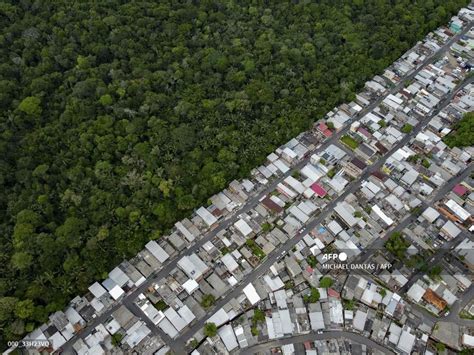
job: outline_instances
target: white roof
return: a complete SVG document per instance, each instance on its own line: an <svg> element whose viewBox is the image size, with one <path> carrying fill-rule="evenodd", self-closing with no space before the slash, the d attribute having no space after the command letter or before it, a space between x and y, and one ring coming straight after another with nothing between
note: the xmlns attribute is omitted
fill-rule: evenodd
<svg viewBox="0 0 474 355"><path fill-rule="evenodd" d="M73 324L84 322L84 320L80 314L72 307L68 307L65 312L65 315L72 325Z"/></svg>
<svg viewBox="0 0 474 355"><path fill-rule="evenodd" d="M288 166L280 159L277 160L272 163L283 173L285 173L289 171L290 170Z"/></svg>
<svg viewBox="0 0 474 355"><path fill-rule="evenodd" d="M217 325L218 327L230 320L230 319L226 311L222 308L221 308L208 319L207 323L213 323Z"/></svg>
<svg viewBox="0 0 474 355"><path fill-rule="evenodd" d="M419 302L424 294L426 290L422 287L419 284L415 283L410 288L407 293L407 296L414 300L415 302Z"/></svg>
<svg viewBox="0 0 474 355"><path fill-rule="evenodd" d="M56 350L66 343L66 339L62 336L60 332L57 332L51 336L48 340L51 342L53 350Z"/></svg>
<svg viewBox="0 0 474 355"><path fill-rule="evenodd" d="M442 228L443 231L453 238L457 237L461 232L461 230L451 221L447 221Z"/></svg>
<svg viewBox="0 0 474 355"><path fill-rule="evenodd" d="M277 160L278 159L278 155L273 152L271 153L267 156L267 159L271 162L273 162Z"/></svg>
<svg viewBox="0 0 474 355"><path fill-rule="evenodd" d="M180 231L183 236L190 242L192 242L195 238L195 237L180 221L176 223L175 224L176 228ZM224 197L228 199L224 194L222 194Z"/></svg>
<svg viewBox="0 0 474 355"><path fill-rule="evenodd" d="M229 253L226 253L221 259L222 261L229 271L230 272L232 272L238 268L238 265L236 261L233 256Z"/></svg>
<svg viewBox="0 0 474 355"><path fill-rule="evenodd" d="M338 203L334 209L338 214L344 221L349 227L353 227L358 221L353 215L354 209L347 202L343 201L343 202Z"/></svg>
<svg viewBox="0 0 474 355"><path fill-rule="evenodd" d="M343 308L341 302L333 299L331 302L330 313L330 318L332 323L339 324L343 324Z"/></svg>
<svg viewBox="0 0 474 355"><path fill-rule="evenodd" d="M116 284L120 286L124 286L126 283L130 281L129 277L118 267L115 267L109 274L110 279L112 279Z"/></svg>
<svg viewBox="0 0 474 355"><path fill-rule="evenodd" d="M159 244L152 240L148 242L145 246L145 247L158 261L162 263L168 259L169 257L168 253L162 248Z"/></svg>
<svg viewBox="0 0 474 355"><path fill-rule="evenodd" d="M246 237L250 234L251 234L253 230L252 229L243 219L239 219L238 221L234 223L234 225L241 233L244 237Z"/></svg>
<svg viewBox="0 0 474 355"><path fill-rule="evenodd" d="M403 351L408 354L410 354L415 342L415 335L411 334L407 331L403 330L397 345L397 348Z"/></svg>
<svg viewBox="0 0 474 355"><path fill-rule="evenodd" d="M234 286L238 283L237 279L233 276L230 276L230 277L226 279L228 283L232 286Z"/></svg>
<svg viewBox="0 0 474 355"><path fill-rule="evenodd" d="M409 186L413 184L416 180L419 175L419 174L416 170L412 169L410 169L402 176L401 180L408 184Z"/></svg>
<svg viewBox="0 0 474 355"><path fill-rule="evenodd" d="M324 174L323 172L312 165L311 164L307 164L302 170L301 168L301 174L306 177L310 179L314 182L318 181Z"/></svg>
<svg viewBox="0 0 474 355"><path fill-rule="evenodd" d="M297 195L294 191L282 183L279 183L277 186L278 189L284 194L290 198L295 198Z"/></svg>
<svg viewBox="0 0 474 355"><path fill-rule="evenodd" d="M332 220L327 226L330 231L335 235L339 234L343 229L337 222L338 221Z"/></svg>
<svg viewBox="0 0 474 355"><path fill-rule="evenodd" d="M470 347L474 347L474 336L472 336L468 334L463 334L462 339L462 343Z"/></svg>
<svg viewBox="0 0 474 355"><path fill-rule="evenodd" d="M283 181L294 190L300 194L301 194L305 191L305 187L301 182L297 180L293 177L291 176L289 176Z"/></svg>
<svg viewBox="0 0 474 355"><path fill-rule="evenodd" d="M236 339L234 331L231 325L229 324L224 326L219 329L218 333L222 340L226 348L229 352L233 350L238 347L237 339Z"/></svg>
<svg viewBox="0 0 474 355"><path fill-rule="evenodd" d="M422 215L428 222L433 223L440 215L434 208L430 207L428 207L422 214Z"/></svg>
<svg viewBox="0 0 474 355"><path fill-rule="evenodd" d="M123 342L127 343L131 348L136 347L147 335L151 333L151 330L147 327L145 323L141 321L137 321L127 332L127 335L124 337Z"/></svg>
<svg viewBox="0 0 474 355"><path fill-rule="evenodd" d="M465 221L471 216L469 212L468 212L462 207L457 203L453 200L451 199L445 203L447 207L451 209L462 221Z"/></svg>
<svg viewBox="0 0 474 355"><path fill-rule="evenodd" d="M243 290L244 293L248 299L251 304L254 305L260 301L260 297L257 293L255 288L252 283L249 283Z"/></svg>
<svg viewBox="0 0 474 355"><path fill-rule="evenodd" d="M374 205L373 207L372 205L372 210L389 226L390 226L395 222L383 212L378 205Z"/></svg>
<svg viewBox="0 0 474 355"><path fill-rule="evenodd" d="M390 335L389 336L389 341L393 344L397 344L400 338L401 332L401 327L399 327L396 323L392 322L390 325L389 330Z"/></svg>
<svg viewBox="0 0 474 355"><path fill-rule="evenodd" d="M178 312L178 313L181 317L186 323L186 324L190 324L196 317L195 316L192 312L187 305L185 305L179 309Z"/></svg>
<svg viewBox="0 0 474 355"><path fill-rule="evenodd" d="M178 262L178 266L191 278L196 279L200 278L209 268L199 257L199 256L194 253L190 255L182 257Z"/></svg>
<svg viewBox="0 0 474 355"><path fill-rule="evenodd" d="M296 206L293 206L289 208L288 211L300 221L303 223L305 223L308 221L309 217Z"/></svg>
<svg viewBox="0 0 474 355"><path fill-rule="evenodd" d="M279 313L282 329L283 334L292 334L294 329L294 325L291 320L290 314L288 309L281 309L277 312Z"/></svg>
<svg viewBox="0 0 474 355"><path fill-rule="evenodd" d="M105 288L97 282L96 282L93 284L88 288L91 293L97 298L99 298L107 292Z"/></svg>
<svg viewBox="0 0 474 355"><path fill-rule="evenodd" d="M203 219L206 224L210 227L211 226L217 222L217 218L210 213L207 209L201 206L200 208L196 210L196 214Z"/></svg>
<svg viewBox="0 0 474 355"><path fill-rule="evenodd" d="M163 312L164 314L176 329L179 332L186 327L187 324L184 319L182 319L178 313L171 307L169 307Z"/></svg>
<svg viewBox="0 0 474 355"><path fill-rule="evenodd" d="M291 148L287 147L286 147L283 149L283 153L291 159L293 159L297 157L296 151L295 153Z"/></svg>
<svg viewBox="0 0 474 355"><path fill-rule="evenodd" d="M322 311L317 311L309 313L311 328L313 330L325 329L325 325L323 316Z"/></svg>
<svg viewBox="0 0 474 355"><path fill-rule="evenodd" d="M284 284L280 277L278 276L272 279L269 275L265 275L264 277L264 281L266 282L269 287L271 291L275 291L283 287L284 285Z"/></svg>
<svg viewBox="0 0 474 355"><path fill-rule="evenodd" d="M192 294L195 290L199 288L199 284L193 279L189 279L181 285L186 290L188 294Z"/></svg>
<svg viewBox="0 0 474 355"><path fill-rule="evenodd" d="M169 320L165 317L158 323L158 326L167 334L172 338L174 338L178 335L178 331L176 329Z"/></svg>
<svg viewBox="0 0 474 355"><path fill-rule="evenodd" d="M110 295L116 300L117 300L125 293L123 289L120 286L116 285L109 291Z"/></svg>
<svg viewBox="0 0 474 355"><path fill-rule="evenodd" d="M365 330L364 329L368 314L359 310L357 310L353 319L353 325L354 329L361 331Z"/></svg>

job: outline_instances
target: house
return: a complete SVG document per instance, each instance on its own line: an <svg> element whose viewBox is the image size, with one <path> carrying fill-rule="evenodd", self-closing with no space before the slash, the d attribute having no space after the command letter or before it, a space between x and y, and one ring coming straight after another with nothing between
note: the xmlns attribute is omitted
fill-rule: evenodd
<svg viewBox="0 0 474 355"><path fill-rule="evenodd" d="M357 310L353 319L353 328L358 331L363 332L364 330L367 319L368 313L364 312L360 311L362 310Z"/></svg>
<svg viewBox="0 0 474 355"><path fill-rule="evenodd" d="M310 187L312 191L314 191L315 194L322 198L326 196L327 195L327 191L319 184L317 183L313 183Z"/></svg>
<svg viewBox="0 0 474 355"><path fill-rule="evenodd" d="M244 287L243 291L249 302L253 305L254 305L260 301L261 299L252 283L250 283L245 287Z"/></svg>
<svg viewBox="0 0 474 355"><path fill-rule="evenodd" d="M344 171L349 175L355 178L357 178L367 166L364 162L359 159L355 157L354 158L350 160L347 164L344 165Z"/></svg>
<svg viewBox="0 0 474 355"><path fill-rule="evenodd" d="M197 254L194 253L190 255L182 257L178 262L178 266L185 272L188 277L198 281L203 275L209 271L209 267L205 264Z"/></svg>
<svg viewBox="0 0 474 355"><path fill-rule="evenodd" d="M226 348L229 352L234 350L234 349L238 348L239 344L238 345L237 339L235 335L234 330L230 324L228 324L223 326L219 329L218 334L220 337Z"/></svg>
<svg viewBox="0 0 474 355"><path fill-rule="evenodd" d="M354 215L355 209L346 202L344 201L339 203L338 203L334 209L334 210L337 214L348 227L352 227L356 225L358 223L358 219L354 217Z"/></svg>
<svg viewBox="0 0 474 355"><path fill-rule="evenodd" d="M407 355L411 354L413 347L415 343L416 337L407 330L403 330L401 333L399 340L397 344L397 348L404 354L408 354Z"/></svg>
<svg viewBox="0 0 474 355"><path fill-rule="evenodd" d="M416 303L418 303L422 298L425 293L426 290L420 285L418 283L414 283L410 288L407 293L407 297L414 301Z"/></svg>
<svg viewBox="0 0 474 355"><path fill-rule="evenodd" d="M246 221L242 219L239 219L238 221L234 223L234 227L241 233L243 237L247 237L253 233L253 232L252 228L248 225Z"/></svg>
<svg viewBox="0 0 474 355"><path fill-rule="evenodd" d="M282 207L274 201L268 196L262 200L262 204L268 209L273 212L278 214L282 212L284 210L283 207Z"/></svg>
<svg viewBox="0 0 474 355"><path fill-rule="evenodd" d="M441 311L447 306L447 302L442 298L437 295L431 288L428 288L424 294L423 297L424 300L429 303L436 307L439 311Z"/></svg>
<svg viewBox="0 0 474 355"><path fill-rule="evenodd" d="M205 208L201 206L201 207L196 210L196 214L201 218L208 227L212 227L216 222L217 224L217 218L213 215Z"/></svg>

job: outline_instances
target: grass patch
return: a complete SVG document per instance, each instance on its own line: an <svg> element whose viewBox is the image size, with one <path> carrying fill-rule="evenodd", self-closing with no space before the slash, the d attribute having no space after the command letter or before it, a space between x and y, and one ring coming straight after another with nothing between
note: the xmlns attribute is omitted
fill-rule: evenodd
<svg viewBox="0 0 474 355"><path fill-rule="evenodd" d="M464 310L463 310L459 313L459 317L463 319L465 319L474 320L474 316L470 314L470 313Z"/></svg>
<svg viewBox="0 0 474 355"><path fill-rule="evenodd" d="M250 239L246 241L246 244L254 255L260 259L263 259L266 255L257 243L253 240Z"/></svg>
<svg viewBox="0 0 474 355"><path fill-rule="evenodd" d="M162 311L163 311L169 307L164 300L160 300L154 304L154 306L157 310Z"/></svg>
<svg viewBox="0 0 474 355"><path fill-rule="evenodd" d="M353 150L355 150L359 145L359 143L353 138L350 136L346 135L342 137L341 137L340 141Z"/></svg>
<svg viewBox="0 0 474 355"><path fill-rule="evenodd" d="M412 132L413 128L413 126L407 123L407 124L404 125L401 130L403 133L408 134Z"/></svg>

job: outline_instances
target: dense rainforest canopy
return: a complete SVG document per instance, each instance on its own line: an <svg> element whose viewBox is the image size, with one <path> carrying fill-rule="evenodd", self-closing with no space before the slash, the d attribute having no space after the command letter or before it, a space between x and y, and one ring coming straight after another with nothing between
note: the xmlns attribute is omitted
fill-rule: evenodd
<svg viewBox="0 0 474 355"><path fill-rule="evenodd" d="M382 70L431 30L446 22L468 0L410 0L230 1L143 1L132 3L116 0L90 2L9 0L0 2L0 232L0 326L1 340L17 338L47 319L49 313L65 306L73 295L85 292L92 280L104 278L113 265L133 255L151 238L158 238L177 221L222 188L232 179L246 174L272 150L303 130L337 104L352 99L356 90L369 78Z"/></svg>
<svg viewBox="0 0 474 355"><path fill-rule="evenodd" d="M460 120L452 127L453 131L444 137L444 141L450 148L457 147L465 147L474 146L474 112L470 112L465 114L461 120Z"/></svg>

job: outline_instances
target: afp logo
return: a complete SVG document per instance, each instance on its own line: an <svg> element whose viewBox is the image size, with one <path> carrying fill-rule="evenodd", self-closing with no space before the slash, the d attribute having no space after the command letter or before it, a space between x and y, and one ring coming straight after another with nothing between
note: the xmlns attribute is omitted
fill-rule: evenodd
<svg viewBox="0 0 474 355"><path fill-rule="evenodd" d="M323 260L334 260L343 261L347 260L347 254L344 252L340 252L342 253L327 253L322 255Z"/></svg>

